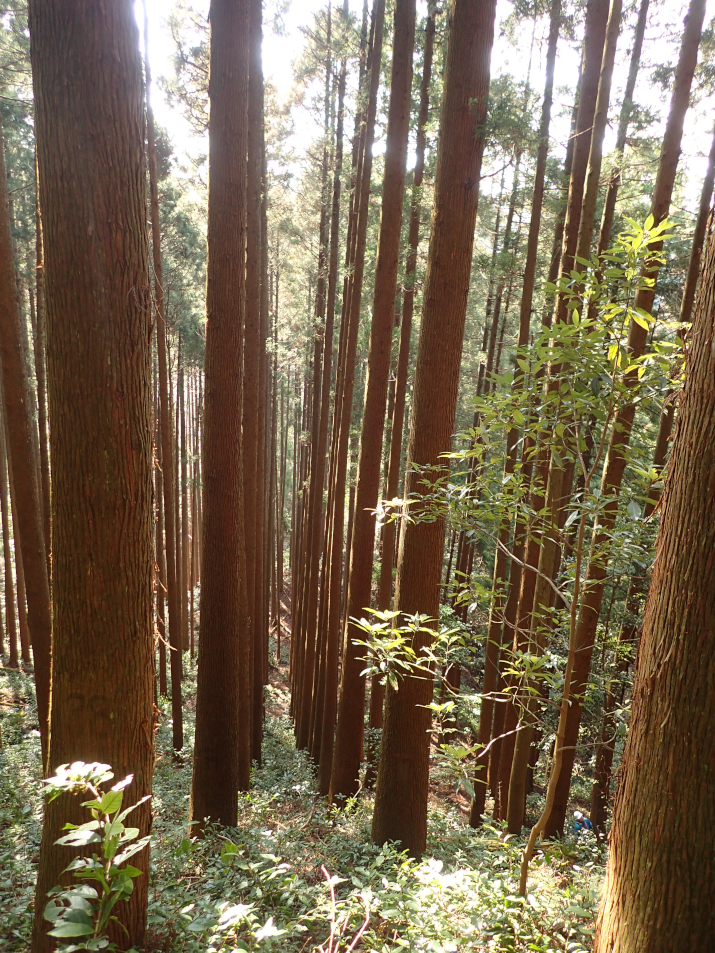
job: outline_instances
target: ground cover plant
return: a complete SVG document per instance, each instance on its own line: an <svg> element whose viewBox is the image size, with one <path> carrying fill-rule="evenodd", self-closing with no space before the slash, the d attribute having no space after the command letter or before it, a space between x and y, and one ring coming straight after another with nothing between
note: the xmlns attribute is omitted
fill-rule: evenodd
<svg viewBox="0 0 715 953"><path fill-rule="evenodd" d="M284 680L268 690L263 768L254 770L252 791L240 798L238 827L230 829L211 824L203 840L190 836L187 821L191 774L192 703L195 667L186 665L186 746L177 754L171 747L170 701L161 699L154 781L148 951L159 953L214 953L240 950L331 951L397 951L568 951L579 953L589 948L605 857L594 836L570 837L539 852L527 899L515 896L523 838L510 838L498 824L474 831L467 824L467 800L455 795L452 775L436 771L430 805L428 850L420 863L391 847L369 844L372 796L364 791L342 812L328 806L316 791L314 771L305 753L297 751L287 712L288 697ZM15 953L28 949L40 835L42 792L36 709L31 675L1 669L0 690L3 706L3 741L0 764L0 950Z"/></svg>

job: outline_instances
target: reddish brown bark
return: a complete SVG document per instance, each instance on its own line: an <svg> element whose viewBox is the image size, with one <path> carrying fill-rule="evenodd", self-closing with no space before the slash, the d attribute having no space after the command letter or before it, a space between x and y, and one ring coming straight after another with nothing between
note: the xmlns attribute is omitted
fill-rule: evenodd
<svg viewBox="0 0 715 953"><path fill-rule="evenodd" d="M612 427L601 486L601 498L607 501L594 529L588 563L578 615L575 648L576 654L570 688L572 702L568 710L564 735L564 750L554 804L546 828L547 834L563 829L583 705L608 566L608 540L617 515L619 494L626 464L626 453L635 414L635 404L628 404L619 411ZM687 109L704 14L704 4L699 0L692 0L686 22L653 196L651 210L655 223L662 221L668 212L679 156L684 116ZM658 266L646 265L646 273L653 281L651 285L638 289L634 306L650 313L654 298ZM628 345L632 358L638 358L644 353L648 332L633 321L629 331ZM626 383L635 384L636 377L632 373L626 377Z"/></svg>
<svg viewBox="0 0 715 953"><path fill-rule="evenodd" d="M375 528L375 510L378 500L386 403L389 375L405 180L412 77L412 61L416 9L415 0L396 0L394 25L392 66L381 211L367 374L357 473L355 512L348 582L347 619L343 648L340 693L331 785L331 798L348 798L358 789L363 733L365 688L363 649L353 641L361 638L361 631L350 621L361 616L370 604Z"/></svg>
<svg viewBox="0 0 715 953"><path fill-rule="evenodd" d="M13 521L16 546L16 565L18 572L18 604L23 612L25 591L27 595L28 624L31 638L43 761L47 767L49 744L50 663L52 622L39 475L34 442L36 434L32 417L27 364L23 339L22 316L20 311L10 224L4 154L4 144L0 142L0 282L0 356L8 454L8 468L13 509Z"/></svg>
<svg viewBox="0 0 715 953"><path fill-rule="evenodd" d="M687 359L688 366L666 486L651 586L646 608L633 692L632 712L616 804L608 870L593 943L596 953L658 953L707 950L715 932L715 907L711 901L715 880L715 867L710 830L715 803L712 726L715 719L715 518L715 284L715 237L711 229L703 264L702 281Z"/></svg>
<svg viewBox="0 0 715 953"><path fill-rule="evenodd" d="M150 211L154 281L154 295L159 381L160 437L162 444L161 462L165 537L166 584L172 697L172 739L174 750L183 748L182 663L179 596L177 583L174 466L170 399L170 383L168 365L163 280L154 122L151 101L151 74L149 60L145 55L147 152L150 192ZM148 19L145 11L145 51L148 47Z"/></svg>
<svg viewBox="0 0 715 953"><path fill-rule="evenodd" d="M249 1L211 0L211 61L210 102L206 351L205 364L206 391L203 424L203 540L194 767L189 818L200 828L205 818L235 826L241 768L250 758L250 635L246 578L242 489L241 401L242 333L244 307L246 220L245 191L248 124L246 107L249 61Z"/></svg>
<svg viewBox="0 0 715 953"><path fill-rule="evenodd" d="M118 778L134 775L124 795L128 804L151 792L153 765L153 641L152 608L153 544L151 421L151 321L146 220L143 88L133 3L33 0L29 7L38 165L45 245L49 417L53 484L52 507L53 622L50 769L74 760L109 762ZM54 845L63 825L84 815L75 798L61 797L46 806L36 894L33 952L53 950L42 919L48 889L56 884L69 859L66 848ZM114 908L127 931L110 930L121 947L144 945L150 858L146 850L131 859L141 872L129 901ZM151 810L147 803L131 816L142 835L149 832Z"/></svg>
<svg viewBox="0 0 715 953"><path fill-rule="evenodd" d="M446 473L443 455L450 450L453 433L483 147L483 139L479 131L486 112L495 14L494 2L475 3L453 0L449 9L449 37L445 66L440 128L451 131L439 141L435 185L435 213L432 222L415 377L405 492L405 499ZM415 856L425 849L429 771L429 712L424 706L431 700L432 678L424 675L404 677L398 691L387 687L372 836L375 843L397 840ZM401 535L395 602L396 608L406 614L422 613L434 620L438 615L445 522L406 522ZM422 631L416 636L414 647L418 654L428 638ZM419 476L414 466L427 468Z"/></svg>

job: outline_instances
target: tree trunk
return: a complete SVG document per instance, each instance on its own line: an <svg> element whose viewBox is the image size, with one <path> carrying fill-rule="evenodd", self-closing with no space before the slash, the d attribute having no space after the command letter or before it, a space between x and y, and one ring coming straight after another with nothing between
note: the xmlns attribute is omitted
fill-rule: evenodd
<svg viewBox="0 0 715 953"><path fill-rule="evenodd" d="M4 143L0 142L0 271L0 356L6 428L8 467L12 502L17 571L24 574L27 594L28 622L32 644L39 724L41 735L43 764L48 766L50 686L50 662L52 623L40 485L34 441L36 434L30 408L28 371L23 338L22 317L19 306L12 238L11 234L4 155ZM18 576L18 606L25 597L24 589Z"/></svg>
<svg viewBox="0 0 715 953"><path fill-rule="evenodd" d="M442 136L438 148L433 216L415 378L404 499L445 474L444 454L450 450L454 425L481 166L484 141L478 131L486 113L495 13L495 2L474 3L452 0L449 11L449 37L445 66L440 128L450 130L449 138ZM429 738L430 712L424 707L432 697L432 678L423 673L405 676L397 692L388 685L372 831L374 843L396 840L416 856L425 849L429 771ZM404 614L421 613L434 620L438 617L444 530L443 520L405 523L401 534L395 605ZM416 635L413 646L418 654L429 637L423 631ZM426 468L418 474L412 467Z"/></svg>
<svg viewBox="0 0 715 953"><path fill-rule="evenodd" d="M36 207L36 330L34 351L37 388L39 443L41 474L41 486L43 505L43 526L47 553L48 569L48 578L51 582L50 556L51 552L51 490L47 416L46 345L46 324L43 267L42 222L38 197ZM37 195L39 196L39 187L36 182Z"/></svg>
<svg viewBox="0 0 715 953"><path fill-rule="evenodd" d="M237 823L237 797L243 764L250 763L250 633L247 601L243 507L241 419L242 333L245 293L246 210L244 189L246 181L249 5L249 1L211 0L211 59L210 104L206 350L205 365L206 387L203 444L203 558L200 606L195 748L190 817L200 830L206 817L232 827Z"/></svg>
<svg viewBox="0 0 715 953"><path fill-rule="evenodd" d="M585 193L585 182L591 147L591 135L594 125L609 10L607 0L589 0L586 13L583 65L579 94L579 105L559 272L560 277L569 275L573 267L579 236L579 226L583 211L588 209L595 200L595 183L592 178L590 192ZM558 555L558 522L563 500L566 467L558 456L551 454L544 506L546 514L539 534L538 575L529 581L533 586L533 601L530 620L527 624L533 651L538 654L544 649L538 633L544 617L550 608L552 591L549 581L554 579ZM519 833L523 822L526 778L536 710L536 697L531 694L515 743L509 786L508 828L511 833ZM557 295L553 321L560 322L566 318L566 302L563 295ZM559 387L555 372L546 385L551 392ZM563 365L558 365L559 371L563 372Z"/></svg>
<svg viewBox="0 0 715 953"><path fill-rule="evenodd" d="M124 795L129 804L152 791L154 674L152 608L153 540L151 425L151 325L146 218L143 87L133 4L101 1L90 4L60 0L32 0L29 8L40 196L44 223L49 415L53 487L52 539L53 595L52 695L49 770L74 760L109 762L117 779L134 776ZM46 805L35 901L33 953L54 949L42 918L48 890L58 883L69 858L66 848L54 845L65 823L85 815L75 797L63 796ZM129 900L113 909L125 929L109 929L120 948L144 945L149 877L148 849L131 858L142 873ZM147 802L131 816L141 834L148 834L152 810ZM41 523L37 519L37 562L46 567Z"/></svg>
<svg viewBox="0 0 715 953"><path fill-rule="evenodd" d="M429 95L434 45L436 10L430 7L425 29L424 54L412 189L408 242L409 251L406 259L398 357L391 431L388 470L385 496L388 501L395 499L398 493L401 466L408 371L415 289L415 276L422 204L421 200L425 158L426 136L425 128L429 114ZM393 573L398 521L391 519L384 523L382 529L382 549L378 604L378 608L383 611L390 609L392 599ZM384 687L374 678L371 687L369 724L371 728L382 728L384 699ZM376 775L378 751L370 759L366 786L373 786ZM446 585L450 574L448 569Z"/></svg>
<svg viewBox="0 0 715 953"><path fill-rule="evenodd" d="M10 523L8 481L4 412L4 408L0 420L0 506L2 518L4 574L5 606L7 630L9 646L9 667L17 668L19 663L18 644L18 635L15 606L15 595L12 576L12 553L10 539Z"/></svg>
<svg viewBox="0 0 715 953"><path fill-rule="evenodd" d="M333 428L333 498L328 552L330 561L326 581L328 605L326 616L326 685L319 773L319 791L328 794L332 787L335 718L337 707L338 654L340 641L344 520L350 431L355 373L355 363L365 260L375 121L381 62L384 22L384 0L374 0L372 15L372 32L367 105L364 123L361 128L352 210L352 233L346 256L346 265L352 264L352 273L344 285L341 336L343 340L343 361L336 392Z"/></svg>
<svg viewBox="0 0 715 953"><path fill-rule="evenodd" d="M620 489L626 464L626 454L635 413L635 404L628 404L617 413L611 432L606 462L601 483L601 498L607 502L594 528L589 559L578 616L575 649L576 655L570 691L572 702L568 709L564 738L565 749L561 763L561 775L552 810L546 829L547 835L563 829L580 722L608 565L608 540L616 519ZM703 0L692 0L686 23L674 85L670 111L662 148L651 211L656 224L663 220L668 212L680 149L684 115L687 108L704 14ZM646 271L653 284L639 288L635 297L635 307L650 312L654 298L658 267L647 265ZM629 333L628 345L632 360L643 355L648 331L632 321ZM626 376L626 382L636 382L633 372Z"/></svg>
<svg viewBox="0 0 715 953"><path fill-rule="evenodd" d="M594 943L595 953L662 953L675 950L697 953L710 947L715 929L715 906L711 902L715 881L711 831L715 800L712 751L712 726L715 719L715 563L711 557L715 543L715 363L715 237L711 227L687 360L688 368L667 481L650 592L646 608L633 692L632 712L611 836L611 851Z"/></svg>
<svg viewBox="0 0 715 953"><path fill-rule="evenodd" d="M362 421L357 477L355 511L348 583L347 620L343 648L339 706L331 782L331 798L344 799L355 794L358 788L364 721L365 679L361 674L364 664L360 657L364 650L352 640L362 637L360 631L350 620L361 616L370 605L375 529L375 511L378 501L386 403L389 374L405 181L412 80L412 61L416 11L415 0L396 0L394 20L393 51L380 226L377 255L365 398Z"/></svg>
<svg viewBox="0 0 715 953"><path fill-rule="evenodd" d="M178 591L175 538L176 534L174 500L174 475L172 429L172 418L170 404L170 378L167 353L167 332L164 310L164 297L158 195L154 122L150 96L151 88L151 75L148 55L145 55L147 152L150 192L150 210L154 280L154 293L159 381L159 397L162 477L165 541L166 579L172 700L172 740L174 749L178 751L183 747L182 662L179 595ZM145 52L148 48L148 20L145 7Z"/></svg>

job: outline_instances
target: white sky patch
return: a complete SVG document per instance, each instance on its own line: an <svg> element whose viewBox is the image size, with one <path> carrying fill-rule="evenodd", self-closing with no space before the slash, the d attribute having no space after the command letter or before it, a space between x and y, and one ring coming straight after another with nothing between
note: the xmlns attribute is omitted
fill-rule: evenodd
<svg viewBox="0 0 715 953"><path fill-rule="evenodd" d="M651 5L634 101L652 109L658 117L651 134L662 136L670 98L669 90L663 94L651 82L652 68L659 64L675 64L687 0L671 0L667 5ZM156 118L168 130L180 161L183 154L191 158L206 154L207 142L195 135L179 111L170 107L156 81L162 76L172 76L174 47L167 24L176 0L147 0L150 35L149 53L154 80L153 101ZM271 29L274 6L270 1L266 4L263 50L264 75L275 87L280 100L286 102L293 84L293 65L306 41L300 27L311 26L315 13L325 6L325 0L293 0L282 16L283 31L279 35ZM502 35L500 27L513 8L507 0L499 0L491 75L509 74L516 80L525 80L531 52L530 86L539 93L543 87L546 46L547 16L537 23L532 51L532 24L525 23L514 45ZM691 212L696 208L715 118L715 101L711 95L690 108L686 118L681 166L687 174L686 205ZM554 102L551 127L551 154L563 155L569 133L570 110L579 67L582 26L578 26L576 42L560 37L557 57ZM618 44L604 154L613 149L621 100L629 65L635 15L632 10L622 28ZM320 125L304 107L293 111L294 132L290 144L299 160L321 132ZM362 0L349 0L349 7L359 22L362 12ZM193 7L207 15L209 0L194 0ZM140 0L136 5L137 19L143 32L143 6ZM426 12L426 0L418 0L418 24ZM494 177L486 191L498 188L499 175ZM374 152L379 153L382 145L378 136ZM535 108L534 125L538 123L539 103ZM334 8L342 5L342 0L336 0Z"/></svg>

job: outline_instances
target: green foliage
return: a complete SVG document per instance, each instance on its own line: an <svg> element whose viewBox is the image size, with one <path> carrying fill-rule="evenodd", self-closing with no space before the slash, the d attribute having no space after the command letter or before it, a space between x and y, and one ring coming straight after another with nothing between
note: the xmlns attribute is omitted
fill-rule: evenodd
<svg viewBox="0 0 715 953"><path fill-rule="evenodd" d="M76 762L59 766L55 775L43 781L48 802L64 794L92 793L92 799L81 803L90 813L92 820L79 825L66 823L64 829L70 831L57 840L55 844L80 849L96 844L101 846L101 855L76 856L65 869L77 879L86 882L68 888L56 887L49 892L50 899L44 910L44 917L53 925L49 935L65 941L58 946L58 953L71 953L81 950L117 949L105 935L110 922L119 922L112 912L118 902L129 898L133 890L133 880L143 872L126 862L150 843L150 836L139 837L139 829L123 825L129 814L152 797L147 795L128 808L122 809L124 789L134 781L131 774L104 793L100 788L114 777L109 764Z"/></svg>

